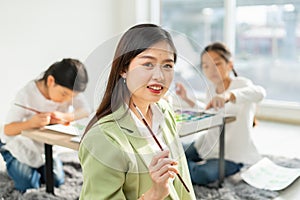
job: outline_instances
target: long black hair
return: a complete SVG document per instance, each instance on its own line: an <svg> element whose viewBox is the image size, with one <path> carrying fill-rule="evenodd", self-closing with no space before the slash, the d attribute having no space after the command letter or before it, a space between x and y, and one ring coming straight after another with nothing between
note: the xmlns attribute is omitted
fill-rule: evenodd
<svg viewBox="0 0 300 200"><path fill-rule="evenodd" d="M165 41L169 44L172 49L174 56L174 62L176 62L177 55L175 46L169 32L154 24L140 24L132 27L124 33L119 42L116 49L111 69L106 88L103 98L97 110L95 116L91 120L86 128L85 133L101 118L110 114L115 110L121 106L125 102L129 103L130 97L130 93L128 89L126 84L123 83L121 75L122 73L127 71L130 63L135 57L153 45L161 41Z"/></svg>

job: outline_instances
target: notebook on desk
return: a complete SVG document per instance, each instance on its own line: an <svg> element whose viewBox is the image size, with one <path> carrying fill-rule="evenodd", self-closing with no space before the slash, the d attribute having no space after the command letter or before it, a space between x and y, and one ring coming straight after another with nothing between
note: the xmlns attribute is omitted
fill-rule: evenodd
<svg viewBox="0 0 300 200"><path fill-rule="evenodd" d="M86 125L88 122L88 118L84 118L70 123L70 125L65 125L59 124L49 125L44 127L45 129L54 131L58 132L72 135L77 136L82 135L85 129Z"/></svg>

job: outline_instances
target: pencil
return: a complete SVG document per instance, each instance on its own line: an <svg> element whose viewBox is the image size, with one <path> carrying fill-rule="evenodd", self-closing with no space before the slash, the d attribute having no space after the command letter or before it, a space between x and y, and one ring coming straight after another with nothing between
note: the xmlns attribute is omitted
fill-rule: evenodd
<svg viewBox="0 0 300 200"><path fill-rule="evenodd" d="M29 110L38 114L42 113L42 112L37 110L33 108L28 107L17 103L14 103L14 105L21 107L21 108ZM51 118L56 120L60 120L64 122L64 125L68 125L71 123L63 119L59 119L55 117L50 116L52 117Z"/></svg>
<svg viewBox="0 0 300 200"><path fill-rule="evenodd" d="M134 106L137 111L142 119L143 122L151 134L153 138L159 147L162 152L163 150L163 149L157 138L150 127L146 120L144 116L138 107L133 103ZM180 181L183 185L187 191L187 192L191 192L190 191L185 183L179 173L176 173Z"/></svg>

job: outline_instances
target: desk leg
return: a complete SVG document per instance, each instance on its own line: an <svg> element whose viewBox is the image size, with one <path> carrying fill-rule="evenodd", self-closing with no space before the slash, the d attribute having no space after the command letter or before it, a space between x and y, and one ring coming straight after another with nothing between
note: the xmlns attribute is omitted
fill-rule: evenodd
<svg viewBox="0 0 300 200"><path fill-rule="evenodd" d="M224 161L225 147L225 118L223 118L223 123L221 127L220 125L221 131L220 137L219 150L219 187L223 187L222 186L224 180L225 172L225 159Z"/></svg>
<svg viewBox="0 0 300 200"><path fill-rule="evenodd" d="M53 169L53 162L52 149L52 145L46 144L45 145L45 153L46 161L45 165L46 171L46 192L54 194L54 186Z"/></svg>

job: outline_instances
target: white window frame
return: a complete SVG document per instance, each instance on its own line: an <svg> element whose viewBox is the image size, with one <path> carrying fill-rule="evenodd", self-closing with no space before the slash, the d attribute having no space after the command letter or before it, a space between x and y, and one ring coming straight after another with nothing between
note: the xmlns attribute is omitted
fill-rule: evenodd
<svg viewBox="0 0 300 200"><path fill-rule="evenodd" d="M256 116L260 119L281 122L285 123L300 124L300 103L294 102L271 100L267 99L258 105ZM236 0L224 0L224 7L226 15L224 21L224 39L226 44L230 44L229 48L234 52L232 52L234 55L235 45L235 36L236 24L235 20L236 18L234 13L236 13L237 4ZM161 14L162 10L161 5L161 0L152 0L149 5L150 13L151 13L150 17L150 21L157 24L161 24Z"/></svg>

